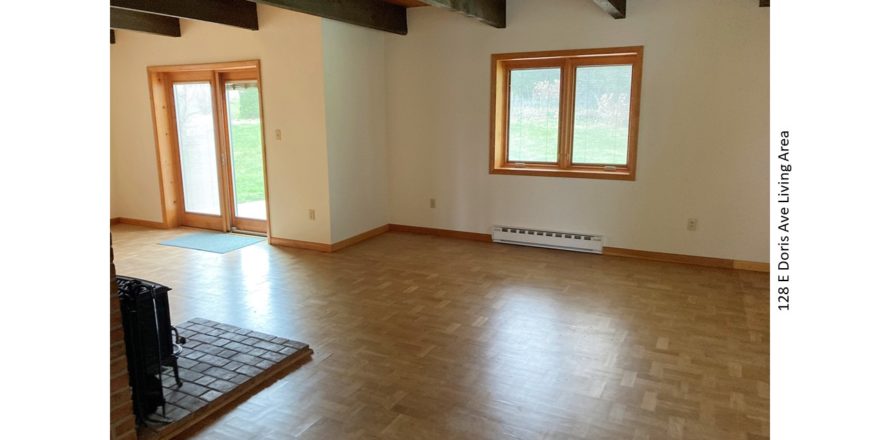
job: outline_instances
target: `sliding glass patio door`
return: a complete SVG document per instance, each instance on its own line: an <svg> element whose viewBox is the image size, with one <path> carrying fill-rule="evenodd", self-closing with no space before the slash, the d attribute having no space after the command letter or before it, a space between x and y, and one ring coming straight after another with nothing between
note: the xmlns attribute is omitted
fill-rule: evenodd
<svg viewBox="0 0 880 440"><path fill-rule="evenodd" d="M216 71L199 71L177 72L168 75L173 130L175 135L178 159L180 218L181 225L224 231L237 230L266 233L267 214L259 86L256 69L245 69L228 72Z"/></svg>
<svg viewBox="0 0 880 440"><path fill-rule="evenodd" d="M228 193L232 228L241 230L265 232L267 215L266 206L264 163L262 151L262 126L260 116L260 97L257 79L249 72L228 72L219 75L225 108L222 116L225 124L225 138L228 149L227 179L230 185Z"/></svg>

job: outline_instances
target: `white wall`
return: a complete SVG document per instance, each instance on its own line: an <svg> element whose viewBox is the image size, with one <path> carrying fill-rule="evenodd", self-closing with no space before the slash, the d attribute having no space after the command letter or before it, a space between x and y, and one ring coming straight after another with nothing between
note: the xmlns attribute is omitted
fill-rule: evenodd
<svg viewBox="0 0 880 440"><path fill-rule="evenodd" d="M436 8L409 9L409 36L386 35L389 180L392 223L487 233L493 223L605 234L608 246L764 262L768 261L768 241L769 29L769 8L759 8L754 1L710 0L629 0L627 19L613 20L588 0L508 0L508 29L495 29L471 19ZM620 46L645 45L637 177L636 182L488 175L490 64L491 53ZM699 218L698 232L685 231L688 217ZM431 197L437 198L437 209L428 208Z"/></svg>
<svg viewBox="0 0 880 440"><path fill-rule="evenodd" d="M325 104L329 167L332 242L337 242L388 223L388 204L385 105L385 33L334 21L323 20Z"/></svg>
<svg viewBox="0 0 880 440"><path fill-rule="evenodd" d="M398 36L259 5L260 32L182 20L182 39L119 31L111 52L111 216L162 221L146 72L146 66L255 59L262 62L272 234L277 237L325 243L336 242L389 222L486 233L492 224L507 224L606 234L608 246L756 261L768 261L767 150L769 91L769 11L749 1L709 0L630 0L628 18L614 21L588 0L509 0L507 29L495 29L461 15L430 7L409 9L409 36ZM488 175L489 59L491 53L618 46L645 45L645 54L637 182ZM700 219L697 233L684 230L688 217ZM307 220L309 208L317 209L317 221ZM274 140L274 129L283 130L283 141ZM437 209L429 209L429 198L437 198Z"/></svg>
<svg viewBox="0 0 880 440"><path fill-rule="evenodd" d="M158 175L147 79L147 66L261 59L265 125L272 235L277 237L330 244L330 216L327 144L325 121L321 19L277 8L258 6L260 31L252 31L214 24L181 20L182 38L172 38L127 31L117 31L117 43L111 46L111 216L162 222ZM308 209L316 209L316 221L308 220ZM273 135L276 129L282 130L282 141L277 141Z"/></svg>

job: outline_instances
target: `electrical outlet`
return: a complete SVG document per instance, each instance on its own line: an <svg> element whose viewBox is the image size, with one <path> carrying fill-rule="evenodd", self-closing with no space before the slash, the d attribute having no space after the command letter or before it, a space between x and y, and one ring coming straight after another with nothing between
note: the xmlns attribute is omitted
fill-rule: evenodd
<svg viewBox="0 0 880 440"><path fill-rule="evenodd" d="M275 132L275 139L280 141L281 139L282 141L282 133L280 129L276 129Z"/></svg>
<svg viewBox="0 0 880 440"><path fill-rule="evenodd" d="M309 219L311 220L315 220L316 218L316 214L314 209L309 209L308 214L309 212Z"/></svg>
<svg viewBox="0 0 880 440"><path fill-rule="evenodd" d="M696 231L697 229L697 224L698 222L696 218L689 218L687 222L687 230L690 231Z"/></svg>
<svg viewBox="0 0 880 440"><path fill-rule="evenodd" d="M436 208L436 200L433 198L431 198L430 201L430 208Z"/></svg>

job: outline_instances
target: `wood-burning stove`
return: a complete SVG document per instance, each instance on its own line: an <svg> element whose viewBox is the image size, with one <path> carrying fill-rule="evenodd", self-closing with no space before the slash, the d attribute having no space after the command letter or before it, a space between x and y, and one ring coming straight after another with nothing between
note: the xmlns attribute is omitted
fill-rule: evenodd
<svg viewBox="0 0 880 440"><path fill-rule="evenodd" d="M177 359L185 340L178 335L176 329L171 325L168 297L169 287L149 281L125 276L117 276L117 285L119 294L128 363L129 376L136 418L139 424L144 424L148 416L156 411L160 406L164 409L165 402L162 381L163 367L171 367L178 386L182 385L178 372Z"/></svg>

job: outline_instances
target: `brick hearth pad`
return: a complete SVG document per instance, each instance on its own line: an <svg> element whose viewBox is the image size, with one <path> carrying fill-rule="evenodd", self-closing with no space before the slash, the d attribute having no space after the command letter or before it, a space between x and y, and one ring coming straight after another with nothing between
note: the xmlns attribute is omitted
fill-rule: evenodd
<svg viewBox="0 0 880 440"><path fill-rule="evenodd" d="M200 318L196 318L176 326L181 335L187 339L183 352L178 361L180 375L183 385L178 388L170 370L162 377L166 401L165 416L171 423L163 425L153 423L139 430L139 439L162 439L171 438L232 403L240 397L271 381L276 374L309 357L313 353L307 344ZM161 407L156 414L161 416Z"/></svg>

